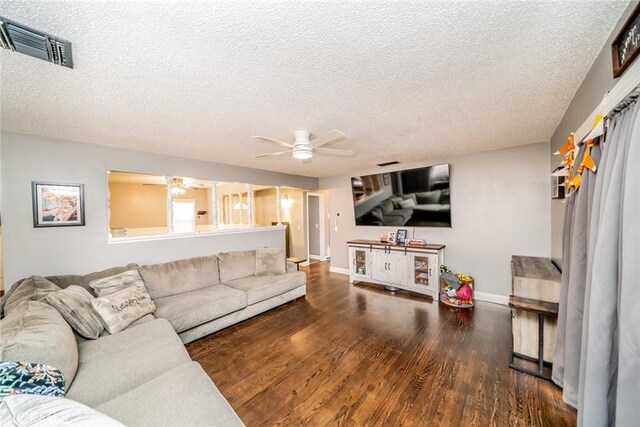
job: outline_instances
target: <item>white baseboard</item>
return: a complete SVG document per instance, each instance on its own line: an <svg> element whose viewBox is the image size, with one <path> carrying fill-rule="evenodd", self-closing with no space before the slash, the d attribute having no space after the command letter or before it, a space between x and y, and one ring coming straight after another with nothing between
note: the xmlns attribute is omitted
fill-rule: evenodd
<svg viewBox="0 0 640 427"><path fill-rule="evenodd" d="M330 272L335 273L346 275L349 275L349 269L330 266Z"/></svg>
<svg viewBox="0 0 640 427"><path fill-rule="evenodd" d="M497 294L474 291L474 295L476 300L480 301L484 301L498 304L503 305L508 305L509 297L507 296Z"/></svg>

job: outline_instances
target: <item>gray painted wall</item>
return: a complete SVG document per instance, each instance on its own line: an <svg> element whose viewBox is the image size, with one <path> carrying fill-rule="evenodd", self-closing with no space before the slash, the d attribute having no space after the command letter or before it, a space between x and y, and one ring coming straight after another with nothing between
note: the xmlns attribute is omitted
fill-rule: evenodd
<svg viewBox="0 0 640 427"><path fill-rule="evenodd" d="M611 50L611 43L633 10L637 5L639 1L633 1L629 5L586 76L551 138L550 151L551 162L550 170L555 169L562 159L559 155L554 157L553 153L564 144L569 134L575 131L583 123L602 100L606 92L614 86L617 80L613 78ZM562 254L562 245L564 202L554 199L551 204L551 257L557 265L561 266Z"/></svg>
<svg viewBox="0 0 640 427"><path fill-rule="evenodd" d="M198 236L145 242L107 243L107 200L106 169L188 177L225 181L235 181L269 185L277 185L318 189L318 179L240 167L59 140L3 131L0 135L2 197L3 253L6 288L21 277L34 274L42 275L84 273L130 262L153 263L216 253L222 251L247 249L262 246L284 246L284 232L278 229L236 234ZM35 229L32 222L31 181L51 181L81 183L85 185L86 227L45 228Z"/></svg>
<svg viewBox="0 0 640 427"><path fill-rule="evenodd" d="M475 276L477 291L507 296L510 292L510 260L512 255L550 256L550 229L549 144L540 143L452 158L447 158L363 171L354 171L353 175L368 174L447 163L451 165L452 228L409 228L408 236L425 239L429 242L445 244L445 262L451 269ZM348 269L348 257L347 240L360 238L376 239L382 234L400 227L356 226L350 184L350 175L320 179L320 188L329 190L330 230L332 266ZM342 217L336 218L336 212L340 212Z"/></svg>

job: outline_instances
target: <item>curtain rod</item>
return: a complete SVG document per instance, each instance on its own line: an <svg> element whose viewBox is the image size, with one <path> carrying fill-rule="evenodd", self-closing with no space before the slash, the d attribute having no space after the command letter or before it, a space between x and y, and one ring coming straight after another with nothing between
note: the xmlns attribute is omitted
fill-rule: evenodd
<svg viewBox="0 0 640 427"><path fill-rule="evenodd" d="M575 141L579 142L591 131L594 119L597 114L602 114L606 117L611 112L633 91L640 85L640 59L633 63L618 80L612 89L606 93L602 103L598 105L582 124L575 132Z"/></svg>

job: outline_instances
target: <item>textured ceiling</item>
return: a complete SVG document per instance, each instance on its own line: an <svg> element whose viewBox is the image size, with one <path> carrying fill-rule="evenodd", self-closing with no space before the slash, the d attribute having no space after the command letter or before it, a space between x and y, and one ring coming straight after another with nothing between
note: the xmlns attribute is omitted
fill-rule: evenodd
<svg viewBox="0 0 640 427"><path fill-rule="evenodd" d="M549 140L574 94L628 2L421 2L292 1L288 2L74 1L13 2L5 0L0 7L0 14L72 41L75 69L67 69L9 51L1 51L1 126L8 130L312 176L328 176L369 167L388 160L412 161ZM360 154L352 159L316 156L309 165L286 156L255 161L251 156L279 149L253 141L252 135L264 135L292 143L294 130L309 130L314 137L332 129L342 130L348 138L334 148L354 149Z"/></svg>

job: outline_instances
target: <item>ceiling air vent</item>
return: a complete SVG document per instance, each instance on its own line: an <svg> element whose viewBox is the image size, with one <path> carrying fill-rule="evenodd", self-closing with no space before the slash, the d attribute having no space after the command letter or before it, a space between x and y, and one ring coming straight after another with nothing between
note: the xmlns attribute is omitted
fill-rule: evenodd
<svg viewBox="0 0 640 427"><path fill-rule="evenodd" d="M50 62L62 66L73 68L72 49L71 42L31 28L0 16L0 44L4 49L8 49Z"/></svg>
<svg viewBox="0 0 640 427"><path fill-rule="evenodd" d="M397 164L400 162L396 161L392 161L388 162L377 164L378 166L383 167Z"/></svg>

